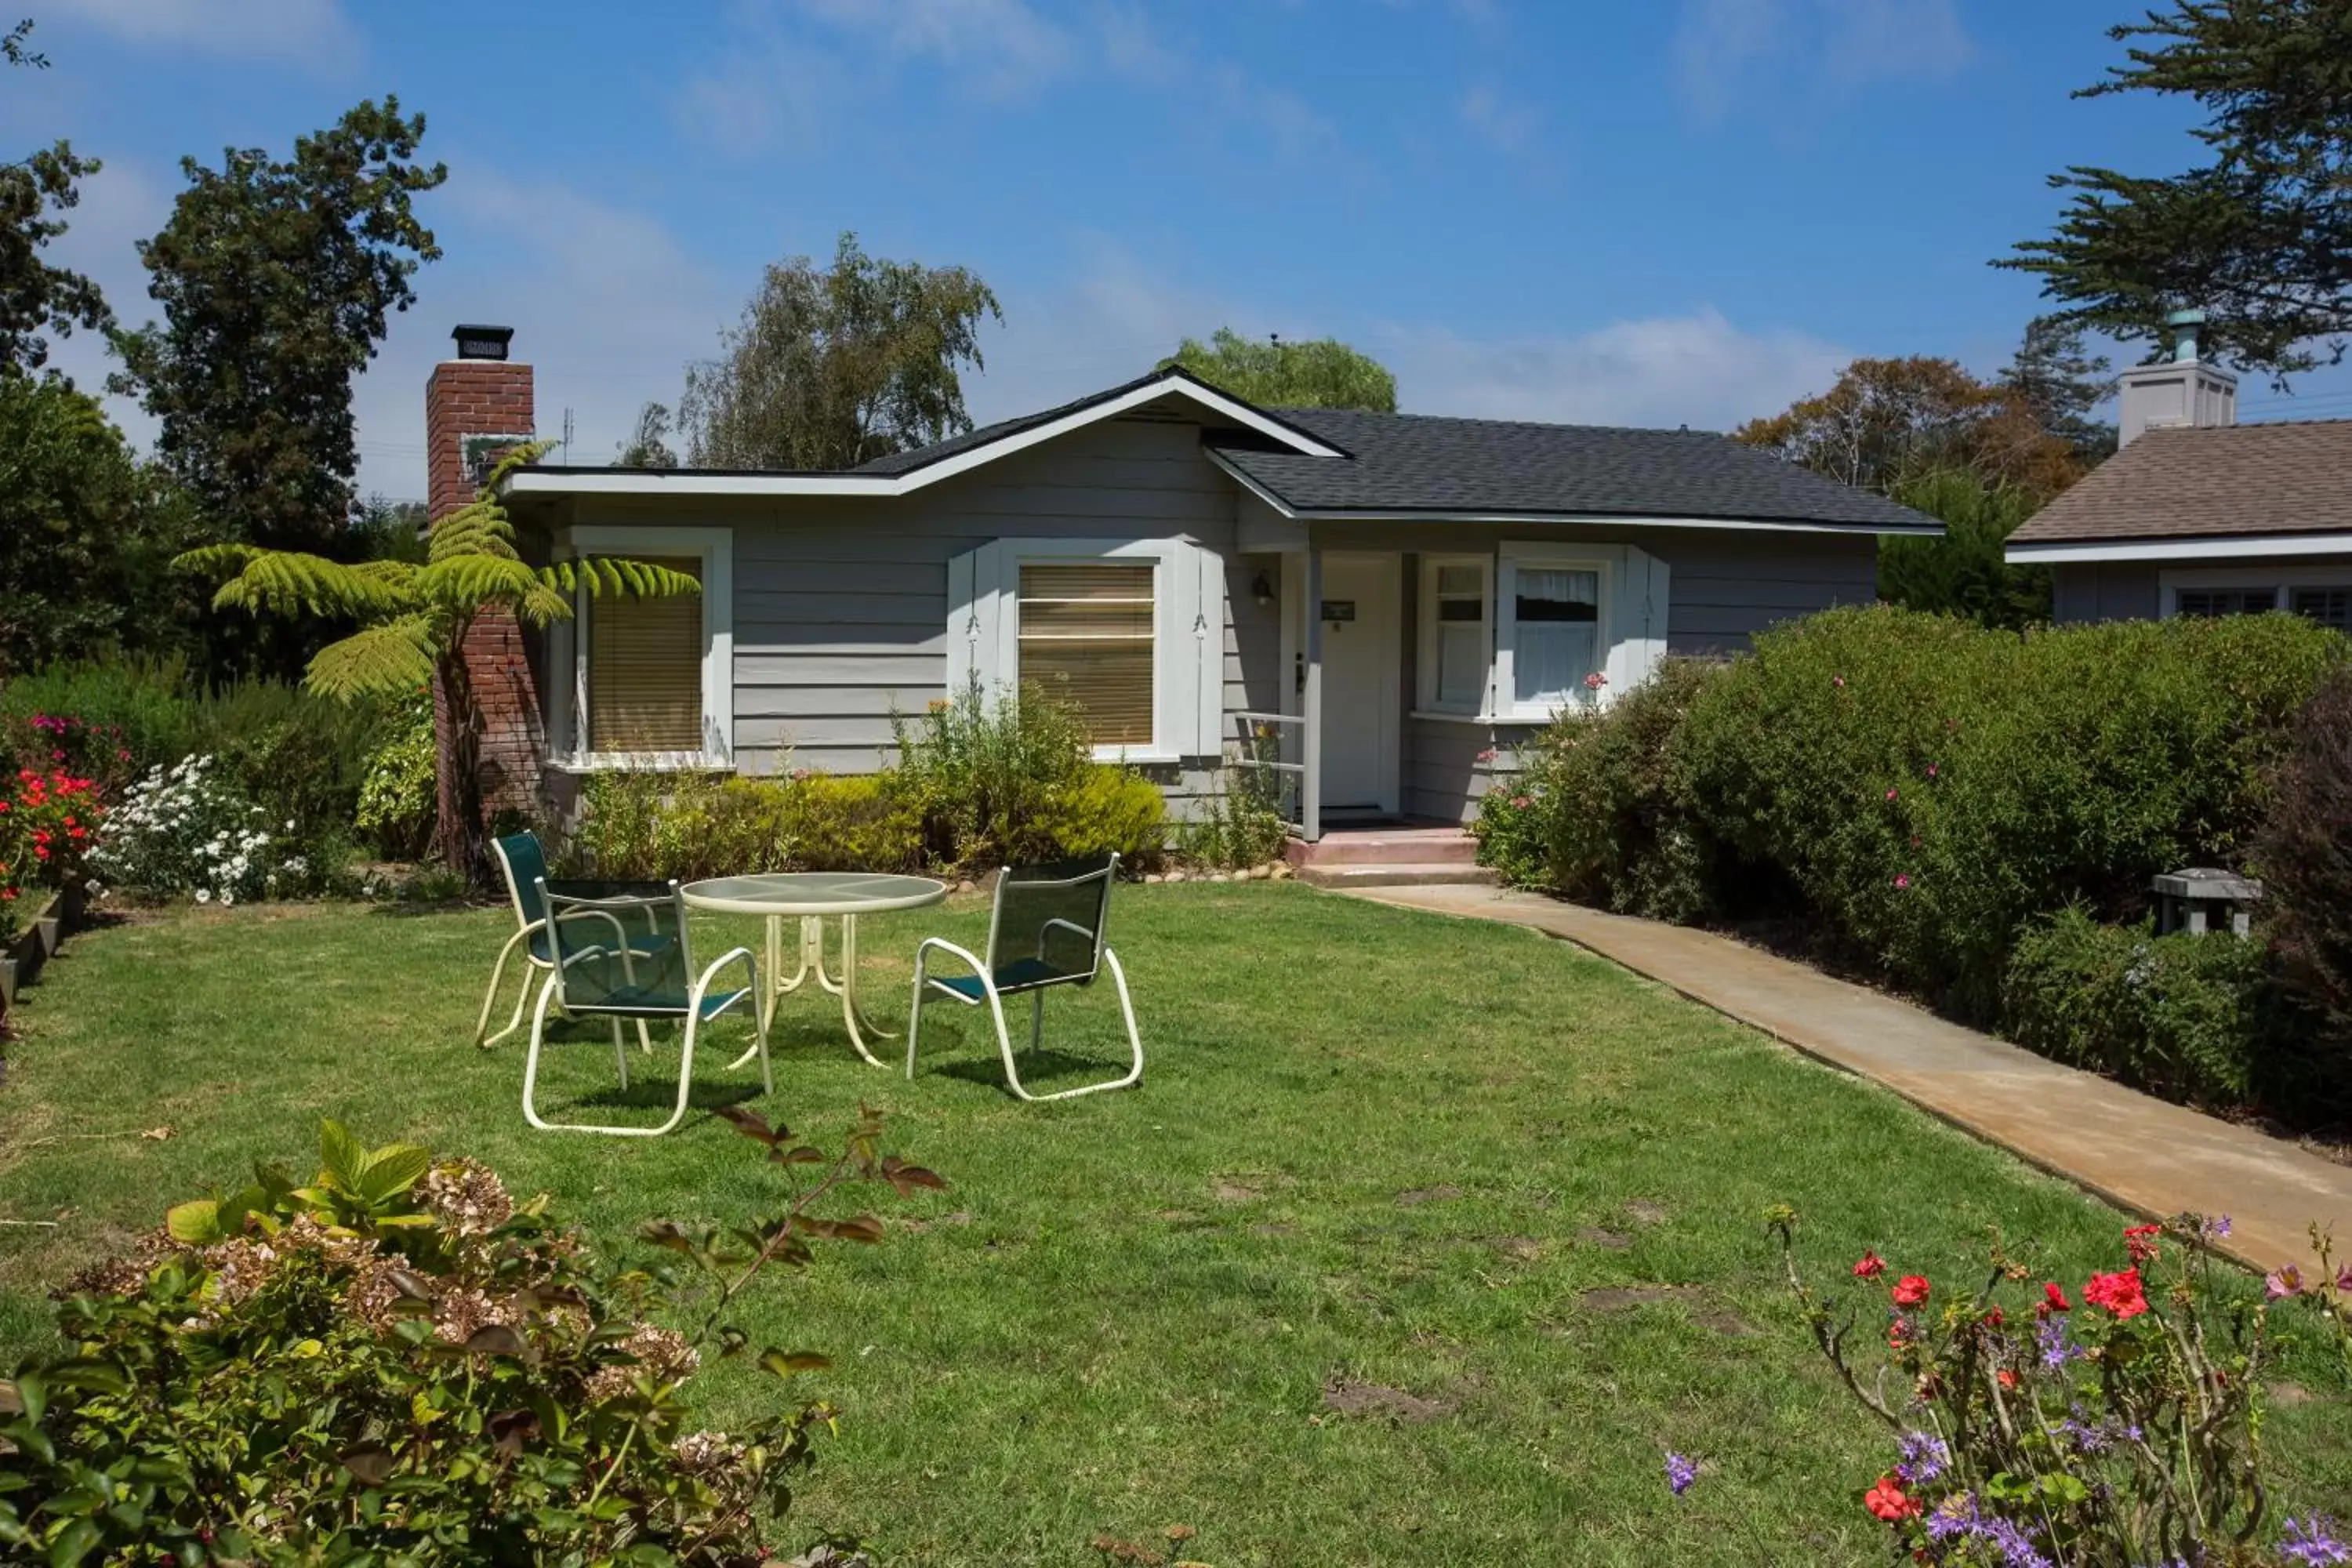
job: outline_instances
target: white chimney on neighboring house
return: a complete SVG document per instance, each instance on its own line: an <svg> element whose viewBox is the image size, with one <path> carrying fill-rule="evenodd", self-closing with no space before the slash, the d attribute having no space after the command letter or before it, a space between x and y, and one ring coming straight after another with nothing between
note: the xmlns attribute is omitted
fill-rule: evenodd
<svg viewBox="0 0 2352 1568"><path fill-rule="evenodd" d="M2172 360L2127 369L2118 376L2118 447L2127 446L2146 430L2158 427L2234 426L2236 375L2199 359L2198 329L2206 320L2202 310L2189 310L2172 312L2167 322L2177 331Z"/></svg>

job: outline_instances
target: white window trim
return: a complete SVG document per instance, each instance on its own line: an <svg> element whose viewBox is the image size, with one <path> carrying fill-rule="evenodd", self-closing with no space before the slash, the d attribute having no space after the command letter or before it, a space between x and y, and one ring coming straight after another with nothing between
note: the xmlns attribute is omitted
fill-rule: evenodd
<svg viewBox="0 0 2352 1568"><path fill-rule="evenodd" d="M1594 647L1601 675L1614 684L1609 667L1615 662L1617 584L1622 569L1622 547L1606 551L1577 546L1505 545L1495 575L1495 650L1491 709L1496 722L1549 722L1570 708L1597 708L1607 699L1608 686L1580 699L1572 693L1569 703L1521 702L1516 700L1517 579L1521 571L1582 571L1595 573L1598 582Z"/></svg>
<svg viewBox="0 0 2352 1568"><path fill-rule="evenodd" d="M1494 559L1486 554L1422 554L1419 563L1420 584L1417 598L1417 686L1414 716L1480 721L1490 712L1495 697L1496 605ZM1479 631L1484 651L1485 678L1477 700L1470 706L1445 703L1439 697L1439 645L1441 634L1437 584L1442 568L1473 566L1479 574L1481 609Z"/></svg>
<svg viewBox="0 0 2352 1568"><path fill-rule="evenodd" d="M2268 586L2274 590L2273 609L2292 610L2291 590L2300 587L2352 587L2352 563L2321 566L2237 567L2159 572L2159 618L2173 619L2179 615L2178 598L2182 591L2228 590Z"/></svg>
<svg viewBox="0 0 2352 1568"><path fill-rule="evenodd" d="M958 700L975 679L991 697L1013 686L1019 665L1020 568L1024 564L1150 561L1154 565L1153 736L1146 746L1098 746L1094 752L1097 761L1162 765L1219 752L1222 722L1225 566L1221 557L1186 539L1005 538L953 558L950 563L948 696Z"/></svg>
<svg viewBox="0 0 2352 1568"><path fill-rule="evenodd" d="M697 556L700 563L703 653L701 662L703 748L699 752L583 752L575 744L586 715L590 597L583 585L575 589L573 616L551 628L550 670L569 672L569 679L556 679L550 706L551 765L567 771L687 771L732 768L734 665L732 626L732 528L581 525L558 533L555 551L560 559L576 560L583 556Z"/></svg>

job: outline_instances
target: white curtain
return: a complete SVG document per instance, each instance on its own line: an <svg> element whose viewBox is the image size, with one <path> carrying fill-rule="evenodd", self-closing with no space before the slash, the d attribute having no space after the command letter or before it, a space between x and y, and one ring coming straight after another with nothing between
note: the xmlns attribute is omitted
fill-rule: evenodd
<svg viewBox="0 0 2352 1568"><path fill-rule="evenodd" d="M1519 704L1560 706L1583 698L1583 679L1598 668L1598 574L1587 571L1520 569L1516 575L1517 630L1514 662L1515 698Z"/></svg>

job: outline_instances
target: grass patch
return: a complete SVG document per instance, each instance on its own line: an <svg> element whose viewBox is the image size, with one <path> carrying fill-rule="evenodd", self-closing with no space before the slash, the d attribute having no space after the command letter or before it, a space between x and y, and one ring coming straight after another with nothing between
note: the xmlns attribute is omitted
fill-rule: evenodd
<svg viewBox="0 0 2352 1568"><path fill-rule="evenodd" d="M1858 1501L1885 1458L1874 1429L1822 1373L1782 1292L1761 1209L1795 1203L1816 1272L1843 1268L1865 1244L1955 1287L1974 1272L1989 1228L2034 1241L2062 1279L2114 1260L2119 1215L1905 1106L1563 943L1281 886L1122 889L1112 935L1128 964L1150 1063L1141 1089L1044 1107L1012 1101L977 1020L942 1007L916 1083L855 1060L829 1000L784 1003L769 1113L830 1139L862 1099L888 1112L890 1146L941 1172L951 1190L890 1207L891 1238L756 1290L742 1317L756 1341L825 1350L837 1364L811 1384L845 1413L802 1497L793 1532L860 1531L894 1563L1094 1563L1098 1533L1213 1563L1881 1562L1885 1537ZM485 1054L466 1044L506 915L309 906L149 918L78 938L29 997L0 1100L0 1216L60 1221L56 1229L0 1227L0 1347L38 1342L55 1282L257 1158L310 1159L319 1117L481 1158L626 1257L643 1217L740 1218L760 1205L767 1175L740 1138L704 1115L647 1143L530 1132L520 1121L519 1041ZM2341 1509L2352 1491L2352 1426L2340 1376L2307 1348L2283 1373L2313 1396L2276 1410L2264 1431L2292 1504ZM895 1028L919 935L981 940L982 902L871 921L862 937L871 1011ZM1101 1072L1124 1048L1108 993L1049 999L1047 1045L1072 1060L1038 1077ZM556 1054L542 1106L614 1101L607 1037L590 1028ZM697 1079L706 1108L756 1089L755 1069L726 1073L741 1029L723 1026ZM765 1387L728 1369L704 1381L714 1424L741 1414ZM1659 1470L1666 1447L1701 1458L1702 1482L1676 1501ZM656 1121L676 1081L649 1064L628 1097ZM749 921L698 925L701 952L758 936Z"/></svg>

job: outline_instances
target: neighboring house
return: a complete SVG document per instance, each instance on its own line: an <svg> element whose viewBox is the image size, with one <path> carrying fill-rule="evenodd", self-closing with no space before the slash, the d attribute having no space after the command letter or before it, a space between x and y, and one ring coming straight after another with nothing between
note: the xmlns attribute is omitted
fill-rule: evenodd
<svg viewBox="0 0 2352 1568"><path fill-rule="evenodd" d="M2006 546L2009 562L2053 568L2054 618L2061 623L2288 610L2343 630L2352 630L2352 420L2236 425L2236 376L2198 358L2194 331L2184 334L2173 362L2134 368L2119 378L2119 451L2018 529Z"/></svg>
<svg viewBox="0 0 2352 1568"><path fill-rule="evenodd" d="M597 768L633 765L870 772L891 760L892 721L970 690L1057 678L1085 710L1099 753L1149 769L1177 807L1220 786L1217 771L1245 732L1274 733L1299 773L1298 825L1307 837L1349 816L1466 820L1520 740L1564 709L1608 700L1639 683L1665 654L1729 652L1774 622L1874 596L1878 535L1939 532L1934 521L1714 435L1252 406L1174 369L844 473L530 468L509 480L507 501L530 547L563 557L616 553L677 563L703 578L701 600L584 600L576 622L485 650L513 684L491 747L522 782L541 734L551 786ZM463 419L439 421L434 463L457 464L465 451ZM527 366L444 364L452 388L487 369L529 376Z"/></svg>

